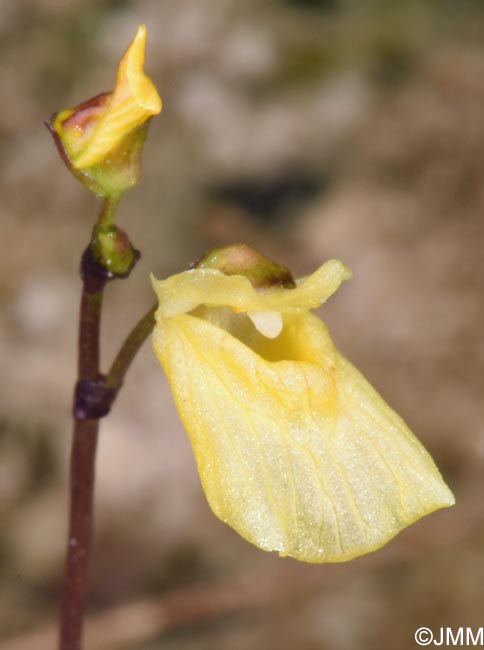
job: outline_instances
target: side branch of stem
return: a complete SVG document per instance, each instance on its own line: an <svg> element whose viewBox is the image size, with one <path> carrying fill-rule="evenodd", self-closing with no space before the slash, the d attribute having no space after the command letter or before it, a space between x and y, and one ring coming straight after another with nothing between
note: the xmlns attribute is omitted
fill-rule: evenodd
<svg viewBox="0 0 484 650"><path fill-rule="evenodd" d="M153 305L148 311L138 322L125 340L112 364L110 369L106 377L106 385L108 389L119 390L122 384L127 371L140 348L153 329L155 322L154 316L157 305Z"/></svg>
<svg viewBox="0 0 484 650"><path fill-rule="evenodd" d="M106 230L113 224L116 211L120 201L121 195L115 195L115 196L104 199L101 208L98 219L98 225L101 229Z"/></svg>

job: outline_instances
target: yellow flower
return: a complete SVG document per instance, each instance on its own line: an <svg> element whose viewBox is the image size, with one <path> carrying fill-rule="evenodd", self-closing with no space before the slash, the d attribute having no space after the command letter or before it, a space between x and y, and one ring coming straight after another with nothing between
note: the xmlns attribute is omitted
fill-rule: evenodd
<svg viewBox="0 0 484 650"><path fill-rule="evenodd" d="M169 379L181 418L190 437L207 500L216 515L257 547L310 562L334 562L347 560L381 547L403 528L436 509L454 504L454 499L430 456L404 423L351 364L335 349L325 324L308 310L319 307L351 274L341 262L331 259L313 274L297 282L296 288L277 287L256 289L246 276L226 274L215 268L195 268L162 281L152 280L160 302L153 338L155 351Z"/></svg>
<svg viewBox="0 0 484 650"><path fill-rule="evenodd" d="M146 136L146 122L161 111L161 100L154 84L143 72L146 44L146 26L141 24L119 64L116 85L113 92L103 93L74 108L61 111L53 117L52 123L48 125L67 165L79 179L101 196L118 194L136 183L139 176L140 153Z"/></svg>

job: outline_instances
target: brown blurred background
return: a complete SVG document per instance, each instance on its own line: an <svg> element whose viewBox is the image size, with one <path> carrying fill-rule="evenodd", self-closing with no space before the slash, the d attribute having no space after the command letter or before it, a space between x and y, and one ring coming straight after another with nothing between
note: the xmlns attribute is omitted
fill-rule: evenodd
<svg viewBox="0 0 484 650"><path fill-rule="evenodd" d="M148 24L147 70L161 90L165 111L151 123L141 183L123 198L118 220L144 255L130 281L108 286L103 357L107 365L120 339L153 300L148 273L162 277L185 268L207 248L237 240L252 244L301 276L330 257L340 257L355 275L321 311L339 347L370 379L427 446L456 495L458 505L417 522L381 551L343 565L305 565L257 550L216 519L206 505L187 438L179 422L163 375L148 344L137 359L111 417L102 425L98 462L96 530L87 650L267 650L350 650L415 648L416 627L484 626L484 409L483 405L484 67L484 4L479 0L265 0L1 0L0 5L1 170L0 343L0 650L51 650L66 532L66 473L71 427L69 416L75 361L79 255L88 239L98 203L63 167L41 120L113 86L117 61L141 21Z"/></svg>

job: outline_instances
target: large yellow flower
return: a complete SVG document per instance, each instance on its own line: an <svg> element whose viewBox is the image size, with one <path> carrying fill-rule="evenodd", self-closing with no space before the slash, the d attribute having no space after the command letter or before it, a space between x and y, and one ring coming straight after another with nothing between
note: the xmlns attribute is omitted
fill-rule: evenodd
<svg viewBox="0 0 484 650"><path fill-rule="evenodd" d="M298 282L296 287L281 286L256 288L244 275L228 275L215 268L196 268L153 283L159 300L153 346L169 380L181 418L189 434L207 499L215 515L260 548L310 562L332 562L348 560L381 547L404 527L436 509L454 504L454 499L430 456L404 423L351 364L335 349L325 324L309 311L324 302L351 273L340 261L330 260L314 273Z"/></svg>

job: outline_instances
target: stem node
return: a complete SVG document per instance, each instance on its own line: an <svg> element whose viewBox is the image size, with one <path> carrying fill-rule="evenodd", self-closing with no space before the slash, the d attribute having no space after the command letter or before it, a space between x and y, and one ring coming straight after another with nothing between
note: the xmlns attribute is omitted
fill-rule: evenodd
<svg viewBox="0 0 484 650"><path fill-rule="evenodd" d="M100 373L96 379L80 379L76 384L74 395L73 415L76 420L99 419L105 416L109 413L117 394L117 390L108 387L106 383L106 376Z"/></svg>

